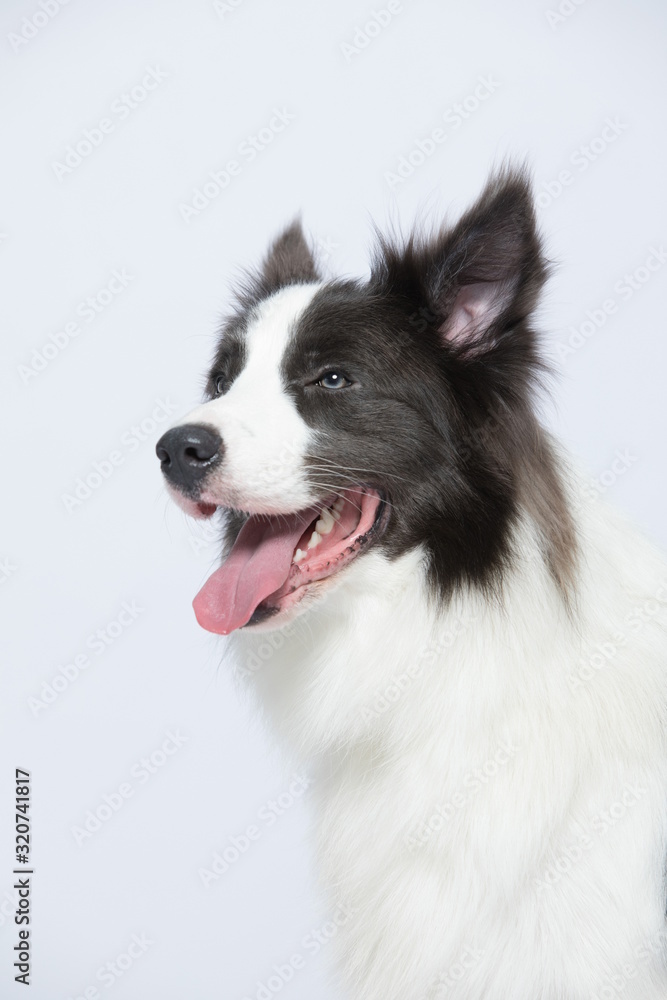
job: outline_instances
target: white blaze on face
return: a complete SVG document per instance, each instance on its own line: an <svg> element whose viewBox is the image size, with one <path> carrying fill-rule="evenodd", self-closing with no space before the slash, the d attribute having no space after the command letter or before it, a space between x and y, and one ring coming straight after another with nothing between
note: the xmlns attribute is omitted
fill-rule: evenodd
<svg viewBox="0 0 667 1000"><path fill-rule="evenodd" d="M280 368L293 326L319 290L319 284L289 286L258 305L251 319L246 335L246 361L243 369L225 394L195 409L181 422L206 424L218 430L224 445L224 458L202 492L202 500L257 513L286 513L307 507L313 500L304 472L303 458L308 449L312 432L299 414L292 398L285 390L281 377Z"/></svg>

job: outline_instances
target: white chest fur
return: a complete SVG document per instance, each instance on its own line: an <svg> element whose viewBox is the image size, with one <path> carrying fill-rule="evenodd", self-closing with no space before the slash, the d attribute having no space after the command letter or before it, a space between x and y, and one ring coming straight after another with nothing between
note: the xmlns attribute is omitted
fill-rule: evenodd
<svg viewBox="0 0 667 1000"><path fill-rule="evenodd" d="M321 875L335 902L351 913L338 938L344 983L352 1000L590 1000L620 995L626 1000L664 1000L667 990L664 868L667 851L667 568L648 546L596 500L578 509L581 556L577 604L569 613L545 568L528 524L516 535L517 558L498 599L471 593L456 595L445 611L437 612L425 589L421 551L389 563L379 552L368 552L341 579L340 585L269 642L271 656L257 656L270 634L255 629L232 637L239 666L261 664L251 679L288 743L313 763L317 773Z"/></svg>

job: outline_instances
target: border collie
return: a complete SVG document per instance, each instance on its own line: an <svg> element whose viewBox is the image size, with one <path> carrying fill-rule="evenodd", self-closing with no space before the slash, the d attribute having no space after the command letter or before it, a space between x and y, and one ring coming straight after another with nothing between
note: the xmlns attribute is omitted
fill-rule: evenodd
<svg viewBox="0 0 667 1000"><path fill-rule="evenodd" d="M170 493L185 512L204 519L221 512L225 558L193 602L199 624L227 640L237 661L288 744L311 762L317 779L319 862L332 904L346 913L337 937L342 994L355 1000L664 1000L667 995L667 566L660 555L604 503L537 421L533 398L544 372L531 319L548 270L536 224L530 184L523 170L508 168L494 175L476 204L451 228L401 241L380 238L367 280L323 280L298 223L276 239L258 272L248 277L222 330L202 404L162 437L156 449Z"/></svg>

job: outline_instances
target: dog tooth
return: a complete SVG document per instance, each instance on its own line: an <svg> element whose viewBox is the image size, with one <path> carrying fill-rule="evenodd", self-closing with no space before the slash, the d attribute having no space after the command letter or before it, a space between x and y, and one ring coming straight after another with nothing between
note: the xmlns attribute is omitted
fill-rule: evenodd
<svg viewBox="0 0 667 1000"><path fill-rule="evenodd" d="M341 515L340 511L336 510L332 510L332 514L333 518L337 521L340 521Z"/></svg>
<svg viewBox="0 0 667 1000"><path fill-rule="evenodd" d="M333 503L332 508L336 511L341 512L345 502L344 498L340 497Z"/></svg>
<svg viewBox="0 0 667 1000"><path fill-rule="evenodd" d="M297 548L292 561L294 563L298 563L306 557L306 553L301 550Z"/></svg>
<svg viewBox="0 0 667 1000"><path fill-rule="evenodd" d="M311 549L317 546L321 540L321 536L316 529L312 534L307 546L308 549Z"/></svg>
<svg viewBox="0 0 667 1000"><path fill-rule="evenodd" d="M334 525L334 519L332 513L327 509L322 510L321 518L316 522L315 529L322 535L326 535L330 533Z"/></svg>

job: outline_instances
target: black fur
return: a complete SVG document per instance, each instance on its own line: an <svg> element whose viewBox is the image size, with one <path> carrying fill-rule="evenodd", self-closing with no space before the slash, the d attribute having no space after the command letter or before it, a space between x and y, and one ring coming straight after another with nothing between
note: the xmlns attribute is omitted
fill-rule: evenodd
<svg viewBox="0 0 667 1000"><path fill-rule="evenodd" d="M322 496L359 483L379 490L388 503L388 521L379 544L392 558L422 543L429 556L428 569L434 592L441 596L466 583L494 589L508 560L511 532L522 505L530 507L543 529L544 555L559 585L566 589L572 560L573 534L549 447L532 412L532 392L542 368L529 320L548 271L537 231L529 181L523 171L504 171L491 180L477 204L451 229L424 240L413 236L402 245L380 239L369 281L331 281L320 290L295 326L282 365L284 382L304 420L317 432L316 445L308 458L309 478L321 487ZM246 285L232 330L238 332L257 301L288 283L316 280L317 271L300 229L294 225L274 245L261 272ZM465 336L451 337L458 304L471 286L482 288L493 306L489 324L471 326ZM353 385L332 391L314 384L330 368L344 373ZM216 364L224 368L225 337Z"/></svg>
<svg viewBox="0 0 667 1000"><path fill-rule="evenodd" d="M217 382L220 377L225 379L225 392L243 368L246 358L244 331L255 307L264 299L290 284L312 282L319 280L314 258L309 248L299 222L295 220L272 244L260 268L256 271L247 273L235 292L236 308L223 325L215 357L205 383L205 393L210 399L218 394Z"/></svg>

